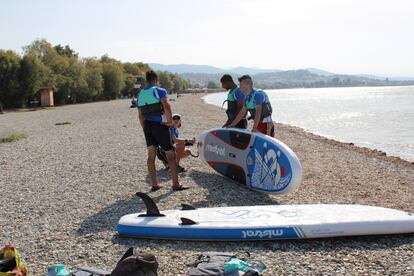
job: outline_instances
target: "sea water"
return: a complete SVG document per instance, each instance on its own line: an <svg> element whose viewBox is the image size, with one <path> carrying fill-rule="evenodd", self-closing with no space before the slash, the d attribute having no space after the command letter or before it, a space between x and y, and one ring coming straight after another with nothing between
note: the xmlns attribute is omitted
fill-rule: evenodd
<svg viewBox="0 0 414 276"><path fill-rule="evenodd" d="M383 151L392 156L397 156L409 161L414 161L414 86L400 86L398 87L364 87L330 88L289 89L271 90L266 90L272 104L274 121L300 127L307 131L343 142L352 142L357 145ZM206 95L204 99L207 103L222 106L227 92Z"/></svg>

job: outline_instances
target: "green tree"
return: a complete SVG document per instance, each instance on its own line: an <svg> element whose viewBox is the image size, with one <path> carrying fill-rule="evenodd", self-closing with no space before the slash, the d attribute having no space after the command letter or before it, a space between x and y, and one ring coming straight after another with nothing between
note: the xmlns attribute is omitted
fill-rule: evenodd
<svg viewBox="0 0 414 276"><path fill-rule="evenodd" d="M103 87L104 81L102 75L102 71L96 68L87 68L86 74L86 78L88 90L88 94L89 94L91 100L102 98L103 94Z"/></svg>
<svg viewBox="0 0 414 276"><path fill-rule="evenodd" d="M157 71L158 79L160 86L166 89L172 93L173 92L174 84L171 78L171 74L167 72L163 71L159 71L158 73Z"/></svg>
<svg viewBox="0 0 414 276"><path fill-rule="evenodd" d="M134 75L126 73L128 74L124 74L124 87L122 91L121 92L122 96L127 97L132 97L134 93L134 86L136 82L136 77L134 77L132 76Z"/></svg>
<svg viewBox="0 0 414 276"><path fill-rule="evenodd" d="M209 81L207 85L207 88L210 89L217 89L219 87L216 82L212 81Z"/></svg>
<svg viewBox="0 0 414 276"><path fill-rule="evenodd" d="M103 96L106 100L115 99L119 96L120 92L123 88L124 84L124 81L123 70L119 64L107 63L103 65L103 75L104 85Z"/></svg>
<svg viewBox="0 0 414 276"><path fill-rule="evenodd" d="M18 76L20 84L19 95L18 94L19 101L18 106L24 106L27 100L35 97L35 96L42 87L50 85L50 79L52 74L50 69L43 64L40 59L36 56L31 55L27 55L23 57L20 63L20 68Z"/></svg>
<svg viewBox="0 0 414 276"><path fill-rule="evenodd" d="M59 55L69 57L69 58L74 57L78 58L78 53L77 53L67 45L63 47L63 46L59 44L53 47Z"/></svg>
<svg viewBox="0 0 414 276"><path fill-rule="evenodd" d="M4 105L5 107L9 107L18 106L20 102L19 95L19 83L18 74L20 67L21 57L12 51L6 51L0 50L0 105Z"/></svg>

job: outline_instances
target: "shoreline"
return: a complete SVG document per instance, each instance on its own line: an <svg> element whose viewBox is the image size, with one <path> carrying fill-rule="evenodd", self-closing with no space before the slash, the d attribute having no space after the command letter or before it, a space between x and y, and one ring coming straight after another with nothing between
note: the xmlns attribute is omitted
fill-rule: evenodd
<svg viewBox="0 0 414 276"><path fill-rule="evenodd" d="M287 274L292 275L339 274L411 274L414 270L414 234L333 238L328 239L243 242L198 242L137 239L117 236L116 226L120 216L145 210L145 205L134 195L138 190L149 194L150 186L146 165L147 152L143 133L138 123L136 108L130 108L130 100L113 101L74 105L40 112L16 112L0 116L0 125L13 131L25 131L29 137L16 142L0 144L0 194L7 199L8 208L0 208L0 243L12 242L20 252L32 275L44 275L48 265L62 263L71 268L87 265L111 270L128 247L134 247L143 252L154 253L160 265L158 275L185 275L201 252L210 251L250 252L253 258L261 260L269 267L265 275ZM161 210L178 209L183 202L198 208L211 207L298 204L356 204L386 207L414 212L413 193L414 165L387 156L308 133L298 128L277 124L277 138L289 146L301 160L303 171L303 182L295 192L282 195L271 195L254 192L223 178L197 158L188 158L181 163L188 171L179 175L180 183L191 187L185 191L172 193L170 175L164 170L161 161L156 163L158 180L164 188L150 194ZM201 95L183 95L177 99L173 94L171 104L172 112L182 114L183 124L179 137L186 138L198 137L202 132L221 125L225 119L225 112L217 106L206 104L201 100ZM55 125L59 122L71 122L66 125Z"/></svg>
<svg viewBox="0 0 414 276"><path fill-rule="evenodd" d="M393 160L402 164L407 163L408 166L414 165L414 159L411 161L398 156L390 155L389 156L387 152L377 148L372 148L360 145L356 145L359 143L354 141L348 142L342 141L338 139L329 137L322 134L319 134L305 128L275 121L274 120L275 127L290 128L298 130L310 135L308 138L314 137L320 139L322 139L334 144L336 143L341 144L344 146L352 146L359 150L360 152L369 154L373 154L373 156L377 156L389 158ZM222 107L212 103L208 103L204 98L206 96L212 93L204 93L200 95L200 99L206 104L214 106L219 108L224 111L226 109Z"/></svg>

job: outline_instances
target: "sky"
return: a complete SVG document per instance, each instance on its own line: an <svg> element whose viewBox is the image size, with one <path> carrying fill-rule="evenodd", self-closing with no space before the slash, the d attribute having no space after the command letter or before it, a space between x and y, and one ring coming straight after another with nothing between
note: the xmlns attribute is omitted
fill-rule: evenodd
<svg viewBox="0 0 414 276"><path fill-rule="evenodd" d="M267 0L155 0L148 1L128 0L0 0L0 48L22 52L22 47L37 39L44 38L54 45L59 44L68 45L83 57L108 55L124 62L129 61L153 62L167 64L205 64L225 68L241 66L286 70L313 67L337 73L358 74L369 74L414 77L414 1L410 0Z"/></svg>

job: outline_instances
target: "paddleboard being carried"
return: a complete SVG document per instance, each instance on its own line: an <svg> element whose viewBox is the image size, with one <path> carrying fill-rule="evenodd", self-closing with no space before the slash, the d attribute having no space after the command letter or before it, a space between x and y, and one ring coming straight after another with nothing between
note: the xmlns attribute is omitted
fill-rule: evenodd
<svg viewBox="0 0 414 276"><path fill-rule="evenodd" d="M268 193L273 193L280 194L292 192L301 184L302 178L302 168L299 160L293 151L286 145L280 141L272 137L256 132L250 132L246 130L235 128L216 128L205 132L198 138L198 150L201 158L218 173L252 190Z"/></svg>
<svg viewBox="0 0 414 276"><path fill-rule="evenodd" d="M385 208L359 205L322 204L314 205L278 205L202 208L198 209L184 204L182 210L167 210L160 212L154 202L148 195L141 193L136 194L143 199L147 208L147 212L125 215L119 221L117 228L120 235L131 236L141 238L181 240L226 241L297 239L326 238L331 237L389 234L414 233L414 213Z"/></svg>

